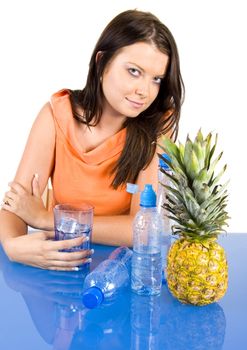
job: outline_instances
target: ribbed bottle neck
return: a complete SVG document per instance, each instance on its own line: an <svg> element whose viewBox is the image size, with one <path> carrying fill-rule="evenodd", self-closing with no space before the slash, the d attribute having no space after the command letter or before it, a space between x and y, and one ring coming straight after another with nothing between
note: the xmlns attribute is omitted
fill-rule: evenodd
<svg viewBox="0 0 247 350"><path fill-rule="evenodd" d="M157 206L155 206L149 207L140 205L140 210L145 211L155 211L157 208Z"/></svg>

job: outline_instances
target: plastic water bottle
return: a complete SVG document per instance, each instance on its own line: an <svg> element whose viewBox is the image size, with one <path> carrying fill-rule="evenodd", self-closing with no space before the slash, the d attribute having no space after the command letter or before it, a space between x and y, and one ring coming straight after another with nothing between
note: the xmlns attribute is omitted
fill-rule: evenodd
<svg viewBox="0 0 247 350"><path fill-rule="evenodd" d="M128 248L123 246L116 249L112 252L108 258L102 262L90 273L85 277L84 284L83 303L86 307L91 309L97 307L102 304L104 300L112 301L123 288L128 286L130 282L131 259L133 254L132 250Z"/></svg>
<svg viewBox="0 0 247 350"><path fill-rule="evenodd" d="M160 158L159 161L158 180L157 203L157 209L162 219L163 228L162 233L161 241L162 271L162 282L165 282L166 278L165 274L167 253L171 244L171 221L168 217L169 213L167 211L163 206L167 201L166 196L167 190L163 185L171 186L170 180L168 176L162 171L164 171L169 174L172 174L172 170L169 166L164 160ZM163 153L162 157L171 162L170 158L167 154Z"/></svg>
<svg viewBox="0 0 247 350"><path fill-rule="evenodd" d="M162 222L160 215L157 211L156 202L156 195L151 184L146 184L144 189L141 193L140 200L140 210L136 215L133 224L133 251L131 277L131 290L140 295L156 295L160 293L161 289L162 272L161 251L161 244Z"/></svg>

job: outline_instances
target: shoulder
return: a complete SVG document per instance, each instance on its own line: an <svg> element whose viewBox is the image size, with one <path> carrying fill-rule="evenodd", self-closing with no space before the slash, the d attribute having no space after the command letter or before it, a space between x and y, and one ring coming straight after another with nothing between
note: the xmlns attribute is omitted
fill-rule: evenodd
<svg viewBox="0 0 247 350"><path fill-rule="evenodd" d="M53 113L52 109L51 104L48 100L41 108L37 115L37 116L34 122L34 125L37 125L49 123L50 124L53 120Z"/></svg>
<svg viewBox="0 0 247 350"><path fill-rule="evenodd" d="M52 95L50 101L50 105L52 110L53 118L56 120L58 124L62 123L62 124L66 123L70 120L73 119L72 104L71 106L70 95L71 93L69 89L62 89Z"/></svg>
<svg viewBox="0 0 247 350"><path fill-rule="evenodd" d="M60 102L62 102L62 101L70 99L70 90L68 89L62 89L58 91L53 94L52 95L50 100L51 104L52 107Z"/></svg>
<svg viewBox="0 0 247 350"><path fill-rule="evenodd" d="M50 105L52 116L54 123L54 125L57 135L62 135L70 139L71 137L76 131L75 129L77 125L74 116L72 104L70 98L72 91L68 89L62 89L52 95L50 99Z"/></svg>
<svg viewBox="0 0 247 350"><path fill-rule="evenodd" d="M47 138L50 135L54 135L55 130L53 113L50 102L46 102L41 108L36 117L32 126L30 135L34 135L41 134L46 135Z"/></svg>

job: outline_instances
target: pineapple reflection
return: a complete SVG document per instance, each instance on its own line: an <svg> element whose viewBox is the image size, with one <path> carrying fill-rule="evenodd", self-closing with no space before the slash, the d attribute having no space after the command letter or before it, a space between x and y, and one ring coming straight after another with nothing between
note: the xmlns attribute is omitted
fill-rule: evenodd
<svg viewBox="0 0 247 350"><path fill-rule="evenodd" d="M221 306L217 302L206 306L196 306L183 304L167 293L166 297L168 302L166 313L163 313L164 317L161 320L161 333L164 335L161 337L162 349L171 350L221 350L224 343L226 324L225 314Z"/></svg>
<svg viewBox="0 0 247 350"><path fill-rule="evenodd" d="M132 293L131 300L131 350L154 350L159 349L159 339L160 317L160 296L140 296L136 294Z"/></svg>

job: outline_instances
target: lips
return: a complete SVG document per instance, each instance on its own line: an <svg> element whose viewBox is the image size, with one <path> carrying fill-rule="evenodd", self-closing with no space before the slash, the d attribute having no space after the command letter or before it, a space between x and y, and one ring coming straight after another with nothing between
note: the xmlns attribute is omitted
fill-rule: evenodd
<svg viewBox="0 0 247 350"><path fill-rule="evenodd" d="M144 103L129 99L130 98L126 98L126 99L132 106L132 107L136 108L140 108L144 106Z"/></svg>

